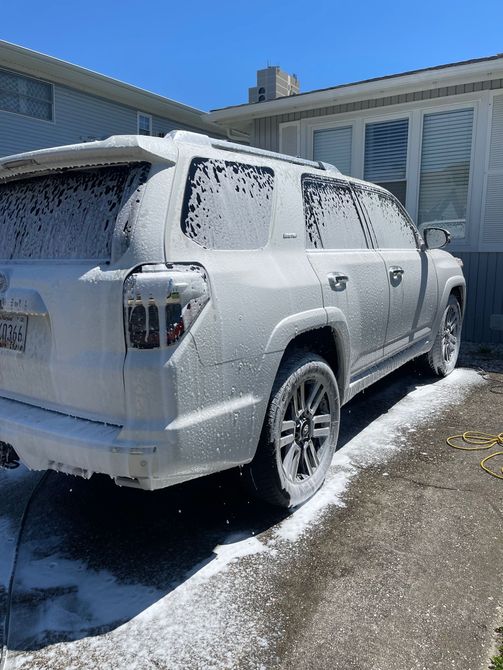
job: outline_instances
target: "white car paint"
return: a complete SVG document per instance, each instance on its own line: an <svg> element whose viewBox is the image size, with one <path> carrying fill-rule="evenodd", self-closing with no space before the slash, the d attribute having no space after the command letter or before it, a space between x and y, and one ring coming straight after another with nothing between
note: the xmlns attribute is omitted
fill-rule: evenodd
<svg viewBox="0 0 503 670"><path fill-rule="evenodd" d="M331 329L339 363L336 373L342 401L411 358L429 350L451 290L456 287L464 297L464 280L460 267L449 254L420 247L405 253L394 251L391 259L374 247L360 252L307 250L300 177L305 174L356 184L334 168L178 131L162 139L143 137L115 137L105 141L39 151L0 160L0 184L59 170L143 161L151 164L148 180L138 191L129 213L127 244L117 231L126 215L119 214L109 259L0 259L0 271L8 280L8 289L0 291L1 311L29 315L25 352L0 349L0 440L13 445L23 462L33 470L52 469L88 477L97 472L109 474L119 484L152 490L252 461L255 453L274 379L286 348L300 335L308 333L315 339L322 328ZM182 231L180 221L188 173L195 158L248 166L248 171L273 170L275 183L270 197L256 190L254 202L271 213L268 242L259 248L239 249L239 226L250 220L247 209L232 212L227 248L204 248ZM127 295L126 279L148 265L156 287L164 276L170 302L182 306L185 332L171 344L165 342L164 304L166 289L140 296L148 282L140 273L131 282L135 288ZM134 348L128 338L135 304L149 318L149 303L156 306L163 342L154 348ZM387 263L402 262L409 273L409 291L391 292ZM345 270L350 276L347 293L332 291L326 275ZM429 270L419 321L417 316L422 265ZM208 235L220 223L208 203ZM201 299L200 276L206 281L207 295ZM238 171L245 189L255 187ZM219 181L209 176L215 196ZM152 329L147 324L145 342Z"/></svg>

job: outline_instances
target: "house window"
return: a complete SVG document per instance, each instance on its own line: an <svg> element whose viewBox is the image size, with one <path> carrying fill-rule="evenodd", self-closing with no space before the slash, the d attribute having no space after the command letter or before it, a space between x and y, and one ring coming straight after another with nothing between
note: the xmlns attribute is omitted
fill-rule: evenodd
<svg viewBox="0 0 503 670"><path fill-rule="evenodd" d="M421 230L429 226L440 225L448 229L453 237L460 238L465 237L465 230L472 143L473 109L466 109L424 114L420 176L418 223Z"/></svg>
<svg viewBox="0 0 503 670"><path fill-rule="evenodd" d="M152 116L138 112L138 134L148 136L152 135Z"/></svg>
<svg viewBox="0 0 503 670"><path fill-rule="evenodd" d="M365 133L364 179L376 183L390 191L405 205L406 195L406 173L408 134L409 119L400 119L391 121L366 124Z"/></svg>
<svg viewBox="0 0 503 670"><path fill-rule="evenodd" d="M334 165L344 174L351 174L352 133L352 126L345 127L319 130L315 130L313 134L313 159L317 161L323 161Z"/></svg>
<svg viewBox="0 0 503 670"><path fill-rule="evenodd" d="M0 110L16 113L31 117L48 121L53 121L53 85L39 80L28 77L9 71L0 69Z"/></svg>

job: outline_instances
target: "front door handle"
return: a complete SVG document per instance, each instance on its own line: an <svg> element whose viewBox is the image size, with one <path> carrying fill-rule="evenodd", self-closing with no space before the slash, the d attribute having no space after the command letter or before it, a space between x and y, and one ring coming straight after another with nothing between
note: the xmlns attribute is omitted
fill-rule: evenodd
<svg viewBox="0 0 503 670"><path fill-rule="evenodd" d="M389 269L389 274L394 278L396 278L403 275L404 273L404 269L398 266L391 266Z"/></svg>
<svg viewBox="0 0 503 670"><path fill-rule="evenodd" d="M344 289L349 279L348 275L338 272L334 272L327 275L330 287L334 290L340 290Z"/></svg>

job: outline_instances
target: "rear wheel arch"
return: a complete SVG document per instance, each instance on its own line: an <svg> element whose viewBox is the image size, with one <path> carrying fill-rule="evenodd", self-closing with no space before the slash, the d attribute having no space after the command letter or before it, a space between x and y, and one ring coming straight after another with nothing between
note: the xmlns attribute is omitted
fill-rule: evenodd
<svg viewBox="0 0 503 670"><path fill-rule="evenodd" d="M331 326L320 326L320 327L305 331L292 338L284 349L282 357L279 363L278 371L284 361L295 353L298 352L310 353L318 355L326 361L332 370L336 378L342 400L347 379L345 348L343 339L343 335Z"/></svg>

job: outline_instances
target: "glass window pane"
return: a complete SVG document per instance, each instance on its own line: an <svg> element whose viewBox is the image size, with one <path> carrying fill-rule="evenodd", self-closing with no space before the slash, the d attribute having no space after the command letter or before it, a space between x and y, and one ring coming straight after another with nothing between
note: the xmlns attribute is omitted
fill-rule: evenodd
<svg viewBox="0 0 503 670"><path fill-rule="evenodd" d="M4 70L0 70L0 110L13 112L45 120L52 120L53 116L53 88L51 84Z"/></svg>
<svg viewBox="0 0 503 670"><path fill-rule="evenodd" d="M424 115L423 128L418 221L420 229L429 226L441 225L449 230L453 237L463 238L465 234L466 214L471 156L473 116L473 109L464 109Z"/></svg>
<svg viewBox="0 0 503 670"><path fill-rule="evenodd" d="M407 148L408 140L408 119L401 119L392 121L367 124L365 130L365 148L364 179L378 183L394 181L402 181L406 179Z"/></svg>
<svg viewBox="0 0 503 670"><path fill-rule="evenodd" d="M362 189L358 189L359 196L369 216L377 239L378 247L382 249L408 249L417 247L417 242L412 223L404 213L396 201L384 193Z"/></svg>
<svg viewBox="0 0 503 670"><path fill-rule="evenodd" d="M201 246L214 249L252 249L264 247L267 243L272 212L272 200L274 180L274 173L270 168L248 165L235 162L202 158L196 158L191 161L184 197L181 220L181 228L185 235Z"/></svg>
<svg viewBox="0 0 503 670"><path fill-rule="evenodd" d="M151 135L151 117L143 114L138 114L138 131L140 135Z"/></svg>
<svg viewBox="0 0 503 670"><path fill-rule="evenodd" d="M352 131L352 126L347 127L313 131L313 159L317 161L323 161L334 165L344 174L351 174Z"/></svg>
<svg viewBox="0 0 503 670"><path fill-rule="evenodd" d="M367 249L366 239L350 188L341 184L335 180L321 179L311 176L304 176L302 182L306 228L306 248L345 249Z"/></svg>

